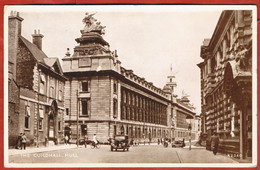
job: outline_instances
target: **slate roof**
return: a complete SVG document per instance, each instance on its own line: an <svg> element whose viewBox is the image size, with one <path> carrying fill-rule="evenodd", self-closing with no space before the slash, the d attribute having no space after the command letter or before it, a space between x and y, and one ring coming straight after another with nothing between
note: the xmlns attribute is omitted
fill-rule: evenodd
<svg viewBox="0 0 260 170"><path fill-rule="evenodd" d="M63 72L59 62L58 58L54 57L50 58L41 50L34 44L27 40L27 39L20 35L19 37L22 42L24 43L27 48L32 54L33 56L37 61L38 62L44 65L50 67L48 68L52 68L55 64L56 63L59 70L53 70L54 72L57 71L57 73L63 75Z"/></svg>
<svg viewBox="0 0 260 170"><path fill-rule="evenodd" d="M44 63L44 58L48 58L47 55L34 44L29 41L22 36L19 36L20 39L25 45L32 54L35 59L39 62Z"/></svg>
<svg viewBox="0 0 260 170"><path fill-rule="evenodd" d="M57 58L44 58L44 60L45 64L49 66L50 67L52 67L57 60Z"/></svg>

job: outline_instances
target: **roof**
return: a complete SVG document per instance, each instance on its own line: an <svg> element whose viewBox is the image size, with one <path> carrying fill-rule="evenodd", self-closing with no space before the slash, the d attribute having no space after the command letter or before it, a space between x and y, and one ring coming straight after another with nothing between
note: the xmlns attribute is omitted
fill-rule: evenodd
<svg viewBox="0 0 260 170"><path fill-rule="evenodd" d="M62 75L63 73L60 63L58 59L54 57L50 58L41 50L34 44L27 40L27 39L20 35L19 37L22 42L24 43L27 48L32 54L32 55L37 61L43 65L44 65L50 68L54 67L56 63L56 65L58 69L52 70L58 73Z"/></svg>
<svg viewBox="0 0 260 170"><path fill-rule="evenodd" d="M177 99L177 103L190 110L193 112L192 110L195 108L191 105L189 104L187 104L181 101L181 99Z"/></svg>
<svg viewBox="0 0 260 170"><path fill-rule="evenodd" d="M29 41L20 35L19 37L28 49L32 54L35 59L39 62L44 62L44 58L48 58L47 55L34 44Z"/></svg>
<svg viewBox="0 0 260 170"><path fill-rule="evenodd" d="M52 67L57 60L57 58L44 58L44 60L45 64L49 66L50 67Z"/></svg>
<svg viewBox="0 0 260 170"><path fill-rule="evenodd" d="M57 72L61 74L63 74L63 72L60 64L58 58L54 57L50 57L52 58L45 58L43 59L45 64L51 68L54 67L55 64L57 64L58 70L54 70Z"/></svg>

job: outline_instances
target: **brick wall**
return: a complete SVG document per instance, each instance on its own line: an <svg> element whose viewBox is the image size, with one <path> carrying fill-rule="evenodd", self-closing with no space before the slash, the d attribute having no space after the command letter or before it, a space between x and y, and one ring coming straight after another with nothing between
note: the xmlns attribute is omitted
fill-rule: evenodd
<svg viewBox="0 0 260 170"><path fill-rule="evenodd" d="M18 85L22 87L26 87L29 89L33 89L34 72L33 72L36 62L32 55L25 46L22 42L23 41L19 40L19 45L17 53L17 72L16 70L17 76L17 81Z"/></svg>
<svg viewBox="0 0 260 170"><path fill-rule="evenodd" d="M26 136L27 136L29 143L28 141L28 145L30 145L34 143L34 117L35 107L34 103L24 100L21 99L20 102L20 107L19 111L20 109L19 120L19 128L18 128L20 132L25 132ZM26 114L25 110L27 105L31 106L30 107L30 113L29 124L29 128L27 129L25 129L25 112Z"/></svg>

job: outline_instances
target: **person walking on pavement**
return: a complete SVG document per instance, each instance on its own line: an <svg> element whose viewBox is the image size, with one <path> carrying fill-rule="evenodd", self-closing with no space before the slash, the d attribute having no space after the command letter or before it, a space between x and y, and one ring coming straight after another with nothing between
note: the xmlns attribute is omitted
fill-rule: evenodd
<svg viewBox="0 0 260 170"><path fill-rule="evenodd" d="M21 151L23 147L25 151L26 148L27 138L24 132L21 138L21 142L22 146L21 144Z"/></svg>
<svg viewBox="0 0 260 170"><path fill-rule="evenodd" d="M95 133L93 137L93 143L95 147L97 143L98 143L97 138Z"/></svg>
<svg viewBox="0 0 260 170"><path fill-rule="evenodd" d="M182 147L185 147L185 138L183 138Z"/></svg>
<svg viewBox="0 0 260 170"><path fill-rule="evenodd" d="M65 143L67 146L68 143L68 139L69 141L68 135L65 135Z"/></svg>
<svg viewBox="0 0 260 170"><path fill-rule="evenodd" d="M17 146L14 148L19 149L21 148L21 138L23 133L20 133L17 138L16 145Z"/></svg>
<svg viewBox="0 0 260 170"><path fill-rule="evenodd" d="M84 137L84 142L85 147L86 149L87 145L88 138L86 134Z"/></svg>
<svg viewBox="0 0 260 170"><path fill-rule="evenodd" d="M219 139L219 138L216 132L214 132L212 137L211 138L211 147L213 151L213 154L216 155L218 151Z"/></svg>

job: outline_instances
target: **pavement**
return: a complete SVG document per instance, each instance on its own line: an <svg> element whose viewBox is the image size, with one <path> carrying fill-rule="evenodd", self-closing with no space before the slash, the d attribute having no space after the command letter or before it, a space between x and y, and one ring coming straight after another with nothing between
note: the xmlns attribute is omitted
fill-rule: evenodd
<svg viewBox="0 0 260 170"><path fill-rule="evenodd" d="M9 156L21 154L26 154L35 153L44 152L60 150L69 149L77 148L77 145L75 144L69 144L67 145L63 144L61 145L55 145L46 147L42 146L44 147L27 147L26 150L14 149L9 149Z"/></svg>

